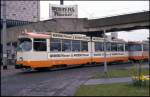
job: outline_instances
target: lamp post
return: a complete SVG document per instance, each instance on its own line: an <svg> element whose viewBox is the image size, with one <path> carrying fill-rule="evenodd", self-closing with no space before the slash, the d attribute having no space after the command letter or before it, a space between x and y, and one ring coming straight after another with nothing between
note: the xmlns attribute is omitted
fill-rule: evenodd
<svg viewBox="0 0 150 97"><path fill-rule="evenodd" d="M150 43L150 37L146 38L148 39L148 45L149 43L148 47L149 45L148 50L149 51L150 51L150 46L149 41ZM150 63L150 56L149 54L148 59L149 65ZM150 53L150 52L149 52L149 53Z"/></svg>
<svg viewBox="0 0 150 97"><path fill-rule="evenodd" d="M5 36L7 36L6 29L6 0L3 0L2 3L2 13L3 17L2 22L3 22L2 33L1 37L2 41L1 39L2 43L2 49L3 51L2 54L3 52L2 57L3 69L7 69L7 51L6 47L7 49L6 45L6 41L7 37Z"/></svg>
<svg viewBox="0 0 150 97"><path fill-rule="evenodd" d="M63 1L65 0L60 0L60 5L63 5Z"/></svg>
<svg viewBox="0 0 150 97"><path fill-rule="evenodd" d="M106 53L106 34L105 36L106 30L104 30L104 37L103 35L104 39L104 72L107 76L107 70L108 72L107 66Z"/></svg>

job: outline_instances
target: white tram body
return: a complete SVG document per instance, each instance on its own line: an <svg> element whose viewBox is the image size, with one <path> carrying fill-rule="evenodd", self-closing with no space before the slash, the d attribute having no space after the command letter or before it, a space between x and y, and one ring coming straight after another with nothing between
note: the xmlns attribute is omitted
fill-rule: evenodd
<svg viewBox="0 0 150 97"><path fill-rule="evenodd" d="M27 34L22 36L24 37L19 37L19 39L29 39L30 41L30 43L31 49L24 47L29 47L29 45L25 44L26 46L22 45L24 46L20 47L26 50L18 50L17 55L17 63L16 67L19 68L19 67L30 68L37 68L52 67L59 66L81 64L85 64L91 62L90 52L88 47L90 39L90 37L79 35L71 35L56 33L52 33L49 35L40 34L32 33L25 33Z"/></svg>
<svg viewBox="0 0 150 97"><path fill-rule="evenodd" d="M125 50L125 41L121 40L116 40L118 39L114 40L108 40L104 41L104 39L105 38L93 37L92 40L92 58L93 62L99 63L100 62L104 62L105 59L104 54L105 54L104 49L104 42L106 43L106 61L109 62L121 61L126 62L128 61L128 51Z"/></svg>
<svg viewBox="0 0 150 97"><path fill-rule="evenodd" d="M78 34L72 34L74 35L68 34L56 33L52 32L49 34L40 34L29 32L19 36L18 40L19 42L17 50L17 59L15 67L18 69L19 68L30 68L34 69L49 68L60 66L68 66L75 65L73 66L79 65L93 63L101 63L105 61L110 62L118 62L118 61L126 62L130 59L132 59L133 54L135 57L135 53L129 52L126 48L127 45L128 47L128 43L122 40L116 39L117 40L112 40L106 39L104 42L104 38L97 37L93 37L91 38L84 35ZM106 43L106 53L104 51L104 43ZM104 54L107 54L105 59ZM138 54L137 51L136 54Z"/></svg>

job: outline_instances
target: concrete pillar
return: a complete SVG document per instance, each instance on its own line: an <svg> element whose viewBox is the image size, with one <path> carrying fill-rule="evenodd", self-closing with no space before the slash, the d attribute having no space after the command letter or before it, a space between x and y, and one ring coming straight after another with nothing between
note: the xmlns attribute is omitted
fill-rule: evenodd
<svg viewBox="0 0 150 97"><path fill-rule="evenodd" d="M106 30L104 30L104 72L107 76L107 70L108 72L107 66L107 62L106 57L107 59L106 54L106 34L105 36Z"/></svg>
<svg viewBox="0 0 150 97"><path fill-rule="evenodd" d="M3 52L2 57L3 69L7 69L7 45L6 44L7 40L5 39L7 39L6 35L7 37L6 26L7 26L6 23L6 1L4 0L2 3L2 9L3 21L2 34L1 38L2 40L1 39L2 43L2 52L3 50L2 54Z"/></svg>

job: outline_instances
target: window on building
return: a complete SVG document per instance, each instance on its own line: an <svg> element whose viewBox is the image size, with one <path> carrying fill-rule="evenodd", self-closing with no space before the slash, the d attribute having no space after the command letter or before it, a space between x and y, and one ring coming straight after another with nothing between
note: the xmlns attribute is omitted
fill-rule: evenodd
<svg viewBox="0 0 150 97"><path fill-rule="evenodd" d="M111 51L117 51L117 44L115 43L111 43Z"/></svg>
<svg viewBox="0 0 150 97"><path fill-rule="evenodd" d="M33 4L36 4L36 2L33 2Z"/></svg>
<svg viewBox="0 0 150 97"><path fill-rule="evenodd" d="M117 51L124 51L124 44L122 43L118 43L117 46Z"/></svg>
<svg viewBox="0 0 150 97"><path fill-rule="evenodd" d="M11 14L14 16L16 16L16 14Z"/></svg>
<svg viewBox="0 0 150 97"><path fill-rule="evenodd" d="M33 18L38 18L35 16L33 16Z"/></svg>
<svg viewBox="0 0 150 97"><path fill-rule="evenodd" d="M88 42L86 41L81 41L81 51L88 51Z"/></svg>
<svg viewBox="0 0 150 97"><path fill-rule="evenodd" d="M57 51L55 52L61 51L61 39L51 38L50 41L50 51Z"/></svg>
<svg viewBox="0 0 150 97"><path fill-rule="evenodd" d="M104 49L103 50L104 46L103 48L103 43L99 42L95 42L95 51L103 51Z"/></svg>
<svg viewBox="0 0 150 97"><path fill-rule="evenodd" d="M24 10L26 10L25 6L23 9Z"/></svg>
<svg viewBox="0 0 150 97"><path fill-rule="evenodd" d="M79 52L81 47L80 46L80 42L82 41L78 40L72 40L72 51L77 52Z"/></svg>
<svg viewBox="0 0 150 97"><path fill-rule="evenodd" d="M71 50L71 40L63 39L62 42L62 51L70 52Z"/></svg>
<svg viewBox="0 0 150 97"><path fill-rule="evenodd" d="M34 51L47 51L46 39L34 39L33 44Z"/></svg>

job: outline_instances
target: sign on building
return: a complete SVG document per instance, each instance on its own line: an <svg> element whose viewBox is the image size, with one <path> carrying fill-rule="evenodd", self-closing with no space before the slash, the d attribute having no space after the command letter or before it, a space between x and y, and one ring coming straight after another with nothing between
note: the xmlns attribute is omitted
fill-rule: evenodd
<svg viewBox="0 0 150 97"><path fill-rule="evenodd" d="M50 19L55 18L77 18L78 16L78 10L77 5L54 5L50 4L49 7L49 15Z"/></svg>

